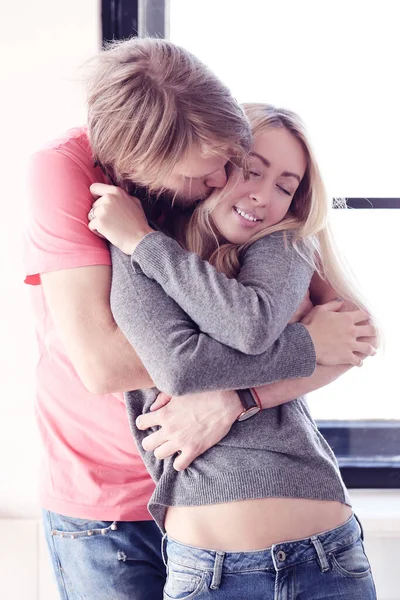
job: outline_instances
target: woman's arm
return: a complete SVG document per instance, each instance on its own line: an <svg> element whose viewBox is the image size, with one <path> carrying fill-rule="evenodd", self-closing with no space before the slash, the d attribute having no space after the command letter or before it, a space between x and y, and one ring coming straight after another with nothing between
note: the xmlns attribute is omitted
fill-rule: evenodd
<svg viewBox="0 0 400 600"><path fill-rule="evenodd" d="M116 322L138 354L157 387L161 390L175 396L211 390L235 389L259 386L279 380L310 376L315 368L315 353L312 340L306 328L301 324L289 324L279 338L268 350L256 356L250 356L224 345L198 330L197 326L179 306L176 302L167 295L158 283L133 270L130 263L130 258L112 246L113 275L111 295L111 307ZM235 328L233 321L230 326Z"/></svg>
<svg viewBox="0 0 400 600"><path fill-rule="evenodd" d="M261 354L279 338L307 291L313 269L292 246L289 231L287 244L282 232L268 235L254 243L245 253L237 279L227 277L197 255L182 249L176 241L160 232L154 232L144 237L132 254L132 265L134 269L138 267L147 277L158 282L167 294L183 309L202 331L218 341L247 354Z"/></svg>

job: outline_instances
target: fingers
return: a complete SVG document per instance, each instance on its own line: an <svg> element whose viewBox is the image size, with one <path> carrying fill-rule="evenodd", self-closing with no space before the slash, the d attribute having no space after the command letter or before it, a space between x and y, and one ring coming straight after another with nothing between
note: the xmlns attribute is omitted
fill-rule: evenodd
<svg viewBox="0 0 400 600"><path fill-rule="evenodd" d="M360 337L367 338L374 338L376 335L376 330L375 326L371 325L358 325L357 328L357 338L362 338Z"/></svg>
<svg viewBox="0 0 400 600"><path fill-rule="evenodd" d="M149 451L153 451L157 448L163 444L168 441L165 436L165 432L162 428L157 431L149 435L142 440L142 446L144 450Z"/></svg>
<svg viewBox="0 0 400 600"><path fill-rule="evenodd" d="M180 450L176 448L176 445L169 441L164 443L157 447L154 451L154 455L157 459L162 460L163 460L173 455L179 451Z"/></svg>
<svg viewBox="0 0 400 600"><path fill-rule="evenodd" d="M370 344L365 342L358 342L357 345L356 350L361 353L367 356L374 356L377 352L375 348Z"/></svg>
<svg viewBox="0 0 400 600"><path fill-rule="evenodd" d="M151 406L150 409L151 412L158 410L168 404L172 397L169 395L163 392L161 392L157 397L155 401Z"/></svg>
<svg viewBox="0 0 400 600"><path fill-rule="evenodd" d="M338 311L342 308L344 301L340 299L338 299L330 301L318 306L320 310L337 312Z"/></svg>
<svg viewBox="0 0 400 600"><path fill-rule="evenodd" d="M367 321L367 323L370 319L369 314L362 310L358 310L356 311L350 311L351 314L353 318L353 322L357 324L363 322Z"/></svg>
<svg viewBox="0 0 400 600"><path fill-rule="evenodd" d="M175 460L173 464L174 469L177 471L181 471L186 469L193 461L196 457L196 456L190 453L186 453L185 451L182 451Z"/></svg>
<svg viewBox="0 0 400 600"><path fill-rule="evenodd" d="M115 186L110 185L102 183L96 182L91 185L89 189L92 196L97 198L106 194L110 194L114 192L119 189Z"/></svg>
<svg viewBox="0 0 400 600"><path fill-rule="evenodd" d="M145 430L151 427L160 426L162 425L161 420L161 416L159 411L150 412L145 414L140 415L136 420L136 425L139 430Z"/></svg>
<svg viewBox="0 0 400 600"><path fill-rule="evenodd" d="M352 353L352 356L349 364L351 364L354 366L361 367L363 364L363 357L354 353Z"/></svg>

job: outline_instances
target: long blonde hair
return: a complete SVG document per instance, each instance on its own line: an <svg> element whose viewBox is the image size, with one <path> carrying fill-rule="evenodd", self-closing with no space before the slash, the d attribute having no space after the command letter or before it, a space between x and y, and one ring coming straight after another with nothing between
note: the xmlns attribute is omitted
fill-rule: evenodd
<svg viewBox="0 0 400 600"><path fill-rule="evenodd" d="M251 143L250 126L242 108L233 97L227 87L215 76L213 72L190 52L166 40L153 38L134 38L125 41L112 43L90 62L91 68L87 81L88 133L94 157L107 171L111 171L118 186L124 181L132 181L154 193L162 191L164 182L176 164L192 146L197 146L200 150L220 154L243 166Z"/></svg>
<svg viewBox="0 0 400 600"><path fill-rule="evenodd" d="M212 210L225 194L230 191L237 181L237 173L232 173L229 182L224 190L215 193L207 200L199 204L194 212L187 228L185 241L186 247L211 263L220 271L231 277L235 277L240 269L240 259L243 253L252 243L268 234L279 231L293 231L292 242L295 247L313 267L323 279L329 283L339 297L353 302L360 307L366 309L366 304L359 291L349 269L336 248L329 223L330 206L323 181L303 124L299 117L289 110L276 108L270 105L258 103L249 103L243 105L255 137L272 128L284 128L294 136L301 144L305 153L307 164L304 176L294 195L289 211L282 221L255 234L249 241L242 245L230 243L219 243L216 229L212 221ZM306 252L302 251L297 243L301 240Z"/></svg>

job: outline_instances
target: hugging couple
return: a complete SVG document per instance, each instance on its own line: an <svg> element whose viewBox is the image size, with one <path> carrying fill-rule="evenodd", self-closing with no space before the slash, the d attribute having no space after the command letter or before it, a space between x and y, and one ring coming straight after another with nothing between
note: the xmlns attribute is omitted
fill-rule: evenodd
<svg viewBox="0 0 400 600"><path fill-rule="evenodd" d="M191 53L165 40L144 38L115 43L95 58L87 85L88 126L75 128L35 153L29 168L29 225L26 238L26 282L30 285L40 353L37 369L37 417L44 448L41 488L44 527L60 595L63 600L260 599L376 599L376 594L359 524L332 451L313 421L304 395L331 382L376 352L377 334L371 316L340 262L329 227L329 205L317 163L300 117L289 110L258 103L238 105L225 85Z"/></svg>

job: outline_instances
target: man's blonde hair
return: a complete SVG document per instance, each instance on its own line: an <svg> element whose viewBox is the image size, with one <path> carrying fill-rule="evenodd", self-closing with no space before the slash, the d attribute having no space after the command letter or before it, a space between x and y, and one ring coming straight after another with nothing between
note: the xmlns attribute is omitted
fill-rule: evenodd
<svg viewBox="0 0 400 600"><path fill-rule="evenodd" d="M204 64L188 51L166 40L147 38L134 38L126 41L113 43L95 58L93 71L88 81L88 132L95 159L107 169L111 170L117 183L130 180L153 191L162 191L164 181L175 165L194 144L204 153L216 153L239 165L244 165L251 142L251 132L246 116L227 88Z"/></svg>

